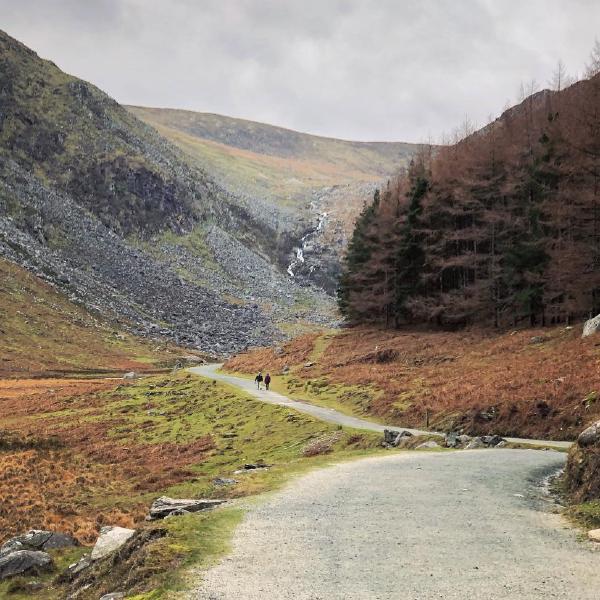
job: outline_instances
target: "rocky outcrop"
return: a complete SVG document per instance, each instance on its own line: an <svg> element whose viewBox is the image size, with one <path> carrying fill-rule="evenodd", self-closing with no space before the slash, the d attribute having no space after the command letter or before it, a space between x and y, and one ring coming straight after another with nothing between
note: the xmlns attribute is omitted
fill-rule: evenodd
<svg viewBox="0 0 600 600"><path fill-rule="evenodd" d="M167 517L202 511L211 509L225 502L224 500L204 499L175 499L164 496L155 500L151 506L147 520L154 520L163 519Z"/></svg>
<svg viewBox="0 0 600 600"><path fill-rule="evenodd" d="M22 574L31 575L39 575L51 571L54 567L53 561L49 554L41 551L23 550L17 550L0 556L0 579Z"/></svg>
<svg viewBox="0 0 600 600"><path fill-rule="evenodd" d="M79 545L78 541L70 535L62 533L42 530L31 530L25 534L11 538L0 547L0 557L12 552L20 550L33 550L44 551L54 549L70 547Z"/></svg>
<svg viewBox="0 0 600 600"><path fill-rule="evenodd" d="M577 441L570 450L565 473L565 486L570 499L574 502L583 502L600 499L600 421L597 421L582 431Z"/></svg>
<svg viewBox="0 0 600 600"><path fill-rule="evenodd" d="M92 551L91 556L92 561L99 560L117 551L126 544L129 539L135 534L135 530L116 526L105 526L100 530L100 534Z"/></svg>

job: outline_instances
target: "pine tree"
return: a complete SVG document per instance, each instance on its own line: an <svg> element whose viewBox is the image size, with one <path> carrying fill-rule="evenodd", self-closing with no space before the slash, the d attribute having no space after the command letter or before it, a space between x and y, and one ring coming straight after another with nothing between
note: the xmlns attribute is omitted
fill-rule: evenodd
<svg viewBox="0 0 600 600"><path fill-rule="evenodd" d="M344 263L344 270L338 286L337 295L339 308L343 316L352 319L357 315L351 298L354 294L361 291L362 287L360 277L364 267L371 257L377 238L373 236L371 229L375 220L380 203L380 190L376 189L371 203L365 205L356 221L352 237L349 243Z"/></svg>

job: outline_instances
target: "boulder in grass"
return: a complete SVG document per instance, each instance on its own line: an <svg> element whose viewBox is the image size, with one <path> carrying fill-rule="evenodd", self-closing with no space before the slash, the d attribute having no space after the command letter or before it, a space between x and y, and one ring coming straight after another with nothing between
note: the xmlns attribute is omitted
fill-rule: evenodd
<svg viewBox="0 0 600 600"><path fill-rule="evenodd" d="M154 501L149 511L148 520L154 520L163 519L173 513L180 514L191 513L211 509L225 502L224 500L204 499L175 499L164 496Z"/></svg>
<svg viewBox="0 0 600 600"><path fill-rule="evenodd" d="M465 449L477 449L484 448L487 446L484 442L481 437L475 437L471 439L471 441L466 445Z"/></svg>
<svg viewBox="0 0 600 600"><path fill-rule="evenodd" d="M501 437L497 435L489 435L487 436L482 436L481 438L484 443L488 446L496 446L502 442L506 441Z"/></svg>
<svg viewBox="0 0 600 600"><path fill-rule="evenodd" d="M439 444L436 442L432 440L422 443L417 446L416 447L417 451L419 449L429 449L440 448Z"/></svg>
<svg viewBox="0 0 600 600"><path fill-rule="evenodd" d="M454 432L450 432L445 435L445 443L446 447L451 448L456 448L460 443L458 439L458 434Z"/></svg>
<svg viewBox="0 0 600 600"><path fill-rule="evenodd" d="M132 371L124 374L123 379L126 380L133 380L138 378L138 374Z"/></svg>
<svg viewBox="0 0 600 600"><path fill-rule="evenodd" d="M600 443L600 421L598 421L593 424L580 433L577 440L577 444L581 447L585 447L595 445Z"/></svg>
<svg viewBox="0 0 600 600"><path fill-rule="evenodd" d="M4 579L16 575L39 575L53 570L54 564L50 555L45 552L28 550L16 550L0 557L0 579Z"/></svg>
<svg viewBox="0 0 600 600"><path fill-rule="evenodd" d="M34 550L45 551L51 549L65 548L79 545L78 541L70 535L62 533L42 530L31 530L25 534L11 538L0 547L0 556L19 550Z"/></svg>
<svg viewBox="0 0 600 600"><path fill-rule="evenodd" d="M98 560L118 550L135 534L135 530L116 526L106 526L101 528L100 534L92 551L91 556L92 561Z"/></svg>

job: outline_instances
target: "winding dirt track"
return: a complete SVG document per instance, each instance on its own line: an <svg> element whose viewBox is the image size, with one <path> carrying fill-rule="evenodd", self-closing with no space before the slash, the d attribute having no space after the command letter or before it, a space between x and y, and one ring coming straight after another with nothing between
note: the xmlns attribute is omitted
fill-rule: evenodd
<svg viewBox="0 0 600 600"><path fill-rule="evenodd" d="M353 428L382 432L386 429L403 429L415 434L431 434L436 432L425 431L375 423L365 419L350 416L332 409L319 406L305 402L294 400L273 391L257 390L256 384L250 380L218 372L223 364L212 364L188 369L192 373L217 380L239 388L261 401L288 407L313 416L323 421ZM550 444L555 447L568 448L573 443L565 441L553 441L519 438L504 438L509 441L517 443L525 443L536 446L546 446Z"/></svg>
<svg viewBox="0 0 600 600"><path fill-rule="evenodd" d="M577 533L552 511L554 506L540 484L546 476L564 466L564 452L498 449L446 453L406 452L349 462L318 470L293 481L284 490L266 497L250 509L234 537L232 553L209 572L192 597L198 600L405 600L498 599L516 600L541 599L597 600L600 587L600 551L590 543L577 540Z"/></svg>

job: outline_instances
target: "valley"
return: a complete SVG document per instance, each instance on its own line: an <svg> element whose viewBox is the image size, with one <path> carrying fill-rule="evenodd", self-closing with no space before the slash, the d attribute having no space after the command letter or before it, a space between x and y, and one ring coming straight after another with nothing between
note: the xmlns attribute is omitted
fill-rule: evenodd
<svg viewBox="0 0 600 600"><path fill-rule="evenodd" d="M596 598L600 533L600 321L600 179L600 43L593 72L563 87L531 93L480 130L468 128L449 145L343 140L213 113L122 104L92 84L69 74L0 30L0 599L113 600L395 598L399 589L415 597ZM258 372L271 378L269 391L255 377Z"/></svg>

